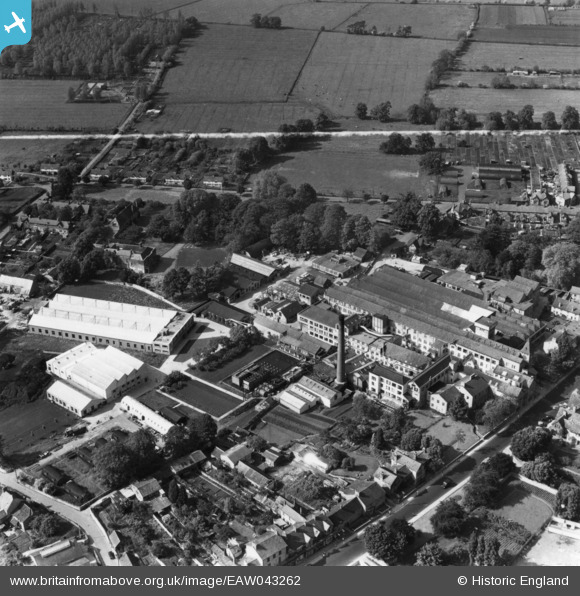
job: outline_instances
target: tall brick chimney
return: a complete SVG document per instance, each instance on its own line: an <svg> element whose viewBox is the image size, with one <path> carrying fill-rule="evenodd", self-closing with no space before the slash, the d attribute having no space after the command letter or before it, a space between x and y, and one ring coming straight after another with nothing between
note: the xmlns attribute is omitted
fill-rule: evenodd
<svg viewBox="0 0 580 596"><path fill-rule="evenodd" d="M337 363L336 384L346 384L345 362L345 315L340 313L339 318L338 349L337 347Z"/></svg>

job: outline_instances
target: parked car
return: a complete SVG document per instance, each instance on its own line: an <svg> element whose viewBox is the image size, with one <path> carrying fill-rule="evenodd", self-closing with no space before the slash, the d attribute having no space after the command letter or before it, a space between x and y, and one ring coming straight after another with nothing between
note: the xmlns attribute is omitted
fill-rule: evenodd
<svg viewBox="0 0 580 596"><path fill-rule="evenodd" d="M455 483L449 478L445 478L442 483L442 487L445 489L455 486Z"/></svg>

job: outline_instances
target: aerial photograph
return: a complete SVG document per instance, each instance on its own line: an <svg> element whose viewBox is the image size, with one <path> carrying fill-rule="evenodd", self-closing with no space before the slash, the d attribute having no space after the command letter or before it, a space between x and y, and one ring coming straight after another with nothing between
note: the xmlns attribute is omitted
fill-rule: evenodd
<svg viewBox="0 0 580 596"><path fill-rule="evenodd" d="M0 7L0 255L0 567L290 567L296 574L300 567L580 567L580 0L387 0L34 0L24 12L25 0Z"/></svg>

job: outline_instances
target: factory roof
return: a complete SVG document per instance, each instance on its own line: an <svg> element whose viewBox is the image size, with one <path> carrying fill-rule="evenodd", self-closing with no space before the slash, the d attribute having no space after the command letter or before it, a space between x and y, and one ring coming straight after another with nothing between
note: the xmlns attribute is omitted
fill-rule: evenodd
<svg viewBox="0 0 580 596"><path fill-rule="evenodd" d="M337 328L339 320L339 314L319 306L312 306L306 310L301 312L299 316L315 322L319 323L328 327Z"/></svg>
<svg viewBox="0 0 580 596"><path fill-rule="evenodd" d="M82 410L94 403L102 403L102 400L91 397L67 384L62 381L58 380L51 385L49 389L52 395L62 401L64 406L68 409L73 409L82 412Z"/></svg>
<svg viewBox="0 0 580 596"><path fill-rule="evenodd" d="M231 257L230 263L246 269L255 273L257 273L266 277L271 277L276 272L276 268L259 260L236 253L233 253Z"/></svg>

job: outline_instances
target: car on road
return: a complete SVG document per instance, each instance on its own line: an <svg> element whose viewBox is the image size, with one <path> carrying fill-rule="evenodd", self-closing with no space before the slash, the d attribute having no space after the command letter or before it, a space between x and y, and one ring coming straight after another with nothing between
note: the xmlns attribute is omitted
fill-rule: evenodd
<svg viewBox="0 0 580 596"><path fill-rule="evenodd" d="M417 491L415 497L421 496L427 493L427 488L422 488Z"/></svg>
<svg viewBox="0 0 580 596"><path fill-rule="evenodd" d="M442 487L445 489L455 486L455 483L449 478L444 478L442 483Z"/></svg>
<svg viewBox="0 0 580 596"><path fill-rule="evenodd" d="M114 552L109 550L108 555L111 560L114 560L116 557Z"/></svg>

